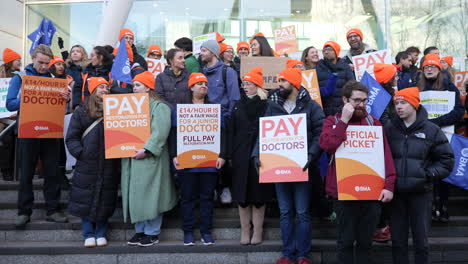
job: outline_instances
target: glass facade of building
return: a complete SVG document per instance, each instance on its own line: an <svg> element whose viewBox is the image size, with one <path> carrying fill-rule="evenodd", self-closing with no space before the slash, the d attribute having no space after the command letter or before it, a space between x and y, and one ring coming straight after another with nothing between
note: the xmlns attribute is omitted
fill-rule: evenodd
<svg viewBox="0 0 468 264"><path fill-rule="evenodd" d="M449 55L461 58L456 62L463 65L468 49L468 0L414 0L410 1L398 0L343 0L339 1L319 0L201 0L197 1L187 0L134 0L125 27L132 29L136 35L136 46L143 55L150 44L159 44L163 50L172 49L174 41L180 37L193 37L215 31L220 32L226 39L226 43L234 45L241 40L247 40L257 32L263 32L273 45L273 29L290 25L296 25L300 51L309 46L314 46L320 49L327 40L334 40L342 46L343 54L349 46L346 41L345 35L347 30L354 27L362 29L364 36L364 42L377 49L389 48L394 55L410 46L417 46L422 50L428 46L438 46L442 56ZM65 39L66 48L75 44L80 44L90 50L95 42L106 1L92 0L71 0L65 1L25 0L25 36L35 30L42 17L52 20L57 28L58 35ZM25 49L29 48L30 43L26 38ZM58 47L55 42L52 47L58 53Z"/></svg>

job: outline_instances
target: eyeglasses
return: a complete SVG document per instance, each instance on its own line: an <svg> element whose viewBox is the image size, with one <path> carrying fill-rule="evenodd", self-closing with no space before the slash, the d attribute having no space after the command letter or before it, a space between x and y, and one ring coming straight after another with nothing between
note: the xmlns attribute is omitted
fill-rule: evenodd
<svg viewBox="0 0 468 264"><path fill-rule="evenodd" d="M427 70L431 70L437 68L437 66L433 65L428 65L424 67L424 70L429 69Z"/></svg>
<svg viewBox="0 0 468 264"><path fill-rule="evenodd" d="M362 104L366 104L368 101L368 99L367 98L363 99L357 98L358 99L350 98L348 99L351 100L354 104L358 105Z"/></svg>
<svg viewBox="0 0 468 264"><path fill-rule="evenodd" d="M326 47L322 50L325 51L329 52L334 51L334 49L330 47Z"/></svg>

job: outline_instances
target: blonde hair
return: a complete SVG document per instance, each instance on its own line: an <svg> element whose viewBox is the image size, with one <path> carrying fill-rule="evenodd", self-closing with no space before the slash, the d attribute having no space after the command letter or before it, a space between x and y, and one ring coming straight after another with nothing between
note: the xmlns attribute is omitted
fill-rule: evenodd
<svg viewBox="0 0 468 264"><path fill-rule="evenodd" d="M39 53L43 54L43 55L47 56L52 59L53 57L53 53L49 46L43 44L39 44L41 45L36 46L31 54L32 58L36 58Z"/></svg>
<svg viewBox="0 0 468 264"><path fill-rule="evenodd" d="M258 87L257 90L257 94L261 100L267 100L268 96L266 91L262 88Z"/></svg>
<svg viewBox="0 0 468 264"><path fill-rule="evenodd" d="M73 49L78 47L82 55L82 57L81 62L77 65L79 65L83 68L84 68L89 64L89 60L88 55L86 51L83 46L76 44L78 45L73 45L70 50L69 55L66 61L67 66L68 65L72 65L70 64L74 63L71 58L71 54Z"/></svg>
<svg viewBox="0 0 468 264"><path fill-rule="evenodd" d="M96 119L99 118L103 117L103 103L102 98L99 98L96 94L97 89L95 89L91 95L87 98L87 102L86 102L88 110L88 115L91 117Z"/></svg>

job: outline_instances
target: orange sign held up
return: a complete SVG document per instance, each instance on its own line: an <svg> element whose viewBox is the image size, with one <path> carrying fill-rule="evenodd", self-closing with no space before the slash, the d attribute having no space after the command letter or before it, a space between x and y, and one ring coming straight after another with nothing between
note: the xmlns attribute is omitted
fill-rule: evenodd
<svg viewBox="0 0 468 264"><path fill-rule="evenodd" d="M298 44L295 25L285 27L276 29L273 30L274 34L275 44L275 48L276 52L282 55L286 54L290 54L298 51Z"/></svg>
<svg viewBox="0 0 468 264"><path fill-rule="evenodd" d="M464 85L467 81L468 83L468 71L463 71L465 72L456 72L454 75L454 82L455 86L459 89L460 95L461 100L463 105L465 105L465 102L467 94L466 88ZM468 118L468 113L465 112L465 114L464 118Z"/></svg>
<svg viewBox="0 0 468 264"><path fill-rule="evenodd" d="M150 136L150 124L149 101L149 95L146 93L138 93L136 94L119 94L105 95L103 108L104 114L105 155L107 159L114 158L133 157L138 149L143 149L145 143Z"/></svg>
<svg viewBox="0 0 468 264"><path fill-rule="evenodd" d="M315 69L311 69L313 70L302 71L302 85L309 93L313 101L314 100L315 101L323 108L322 104L320 91L319 87L317 74Z"/></svg>
<svg viewBox="0 0 468 264"><path fill-rule="evenodd" d="M21 100L20 110L19 129L18 138L63 138L64 116L67 102L60 93L67 91L67 80L63 79L31 76L26 75L22 77Z"/></svg>

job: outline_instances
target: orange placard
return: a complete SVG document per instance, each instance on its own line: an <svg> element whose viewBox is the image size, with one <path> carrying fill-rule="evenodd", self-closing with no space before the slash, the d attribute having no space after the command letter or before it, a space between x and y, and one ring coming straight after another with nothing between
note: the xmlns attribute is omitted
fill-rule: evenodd
<svg viewBox="0 0 468 264"><path fill-rule="evenodd" d="M150 136L150 125L149 96L147 93L138 93L134 94L119 94L105 95L103 100L104 104L103 108L104 114L105 155L107 159L114 158L133 157L138 149L143 149L145 143Z"/></svg>
<svg viewBox="0 0 468 264"><path fill-rule="evenodd" d="M285 27L272 30L274 31L275 47L275 51L281 55L294 53L298 51L298 45L296 33L296 29L295 25Z"/></svg>
<svg viewBox="0 0 468 264"><path fill-rule="evenodd" d="M312 70L302 71L302 85L309 93L312 99L312 100L316 101L323 109L321 98L321 96L316 71L317 70L313 69Z"/></svg>
<svg viewBox="0 0 468 264"><path fill-rule="evenodd" d="M65 92L67 88L67 80L64 79L31 76L26 75L22 77L21 100L18 138L63 138L64 116L67 101L61 96L61 92Z"/></svg>
<svg viewBox="0 0 468 264"><path fill-rule="evenodd" d="M456 72L454 75L454 82L455 86L459 89L460 95L461 100L463 105L465 105L465 102L467 93L466 88L464 85L467 81L468 83L468 71L463 71L465 72ZM468 113L465 112L464 118L468 118Z"/></svg>

